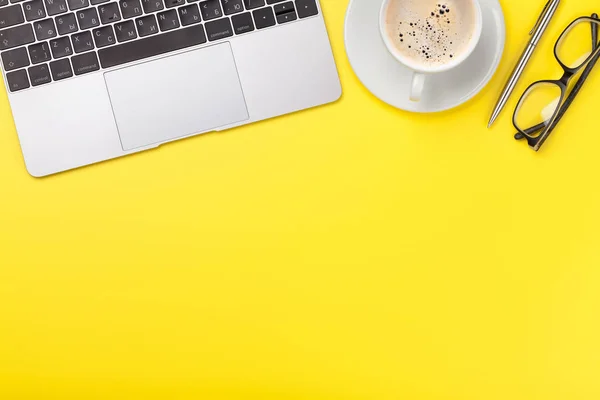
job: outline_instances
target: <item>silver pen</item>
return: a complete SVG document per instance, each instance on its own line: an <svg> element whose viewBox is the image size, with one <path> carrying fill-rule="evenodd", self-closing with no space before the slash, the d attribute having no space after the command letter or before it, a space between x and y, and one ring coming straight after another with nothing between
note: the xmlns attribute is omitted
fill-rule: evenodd
<svg viewBox="0 0 600 400"><path fill-rule="evenodd" d="M490 128L501 112L511 95L523 72L535 50L539 41L543 35L559 5L560 0L549 0L546 4L534 27L529 34L531 38L525 50L514 69L496 105L489 121L488 128Z"/></svg>

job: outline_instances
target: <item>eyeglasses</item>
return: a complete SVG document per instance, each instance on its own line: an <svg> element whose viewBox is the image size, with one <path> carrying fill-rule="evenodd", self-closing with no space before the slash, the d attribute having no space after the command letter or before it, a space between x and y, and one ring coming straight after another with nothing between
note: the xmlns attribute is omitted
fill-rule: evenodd
<svg viewBox="0 0 600 400"><path fill-rule="evenodd" d="M544 80L538 81L529 86L520 99L513 115L513 123L518 132L514 139L526 139L531 148L538 151L547 139L574 99L600 56L600 48L598 44L598 31L600 27L600 21L595 13L592 17L582 17L575 19L563 32L554 46L554 55L564 72L563 76L558 80ZM585 67L585 71L568 97L566 96L569 83L576 74L581 71ZM590 39L590 25L592 34Z"/></svg>

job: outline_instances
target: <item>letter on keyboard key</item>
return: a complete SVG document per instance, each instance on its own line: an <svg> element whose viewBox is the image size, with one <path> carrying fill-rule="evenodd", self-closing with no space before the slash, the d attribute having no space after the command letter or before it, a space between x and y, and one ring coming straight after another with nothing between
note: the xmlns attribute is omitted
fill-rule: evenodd
<svg viewBox="0 0 600 400"><path fill-rule="evenodd" d="M118 42L123 42L135 39L137 38L136 30L133 21L128 20L121 23L115 24L115 31Z"/></svg>
<svg viewBox="0 0 600 400"><path fill-rule="evenodd" d="M124 19L127 19L139 16L142 14L142 8L140 0L122 0L119 2L120 6L122 15Z"/></svg>
<svg viewBox="0 0 600 400"><path fill-rule="evenodd" d="M206 39L203 27L200 23L199 25L191 25L190 27L176 30L132 42L124 43L116 46L112 46L99 50L99 56L102 67L107 68L139 60L200 44L205 43Z"/></svg>
<svg viewBox="0 0 600 400"><path fill-rule="evenodd" d="M165 4L167 8L170 8L180 6L185 4L185 0L165 0Z"/></svg>
<svg viewBox="0 0 600 400"><path fill-rule="evenodd" d="M161 31L168 31L179 27L179 21L176 10L168 10L158 14L158 21Z"/></svg>
<svg viewBox="0 0 600 400"><path fill-rule="evenodd" d="M198 6L195 4L191 4L187 6L178 9L182 25L186 26L201 22L201 18Z"/></svg>
<svg viewBox="0 0 600 400"><path fill-rule="evenodd" d="M23 7L27 21L32 21L40 19L46 17L46 12L45 14L44 6L42 0L33 0L27 2L23 4Z"/></svg>
<svg viewBox="0 0 600 400"><path fill-rule="evenodd" d="M78 30L76 19L74 13L70 13L62 16L56 17L56 24L59 35L63 35L75 32Z"/></svg>
<svg viewBox="0 0 600 400"><path fill-rule="evenodd" d="M26 70L22 69L24 70L20 70L8 73L6 75L8 86L11 92L14 92L25 89L30 87L28 76Z"/></svg>
<svg viewBox="0 0 600 400"><path fill-rule="evenodd" d="M78 11L76 14L80 29L84 30L87 29L98 26L100 24L97 12L95 8L90 8Z"/></svg>
<svg viewBox="0 0 600 400"><path fill-rule="evenodd" d="M19 24L24 22L24 16L20 5L15 5L8 7L0 9L0 29L2 29L15 25Z"/></svg>
<svg viewBox="0 0 600 400"><path fill-rule="evenodd" d="M163 0L142 0L142 2L143 8L145 13L150 13L164 9L164 7Z"/></svg>
<svg viewBox="0 0 600 400"><path fill-rule="evenodd" d="M75 56L71 58L75 75L80 75L91 72L99 70L100 66L99 67L98 59L95 52L89 52L79 55Z"/></svg>
<svg viewBox="0 0 600 400"><path fill-rule="evenodd" d="M28 25L22 25L10 28L0 31L0 50L3 50L31 43L35 41L35 39L31 25L27 24Z"/></svg>
<svg viewBox="0 0 600 400"><path fill-rule="evenodd" d="M50 47L54 58L60 58L72 55L73 51L71 43L69 37L62 37L57 39L50 41Z"/></svg>
<svg viewBox="0 0 600 400"><path fill-rule="evenodd" d="M44 0L49 17L50 16L51 16L67 12L68 10L66 2L66 0Z"/></svg>
<svg viewBox="0 0 600 400"><path fill-rule="evenodd" d="M138 31L139 36L142 37L158 33L158 28L155 16L153 15L149 15L136 19L136 23Z"/></svg>
<svg viewBox="0 0 600 400"><path fill-rule="evenodd" d="M223 7L225 15L229 15L237 13L244 11L244 6L243 8L242 0L222 0Z"/></svg>
<svg viewBox="0 0 600 400"><path fill-rule="evenodd" d="M37 40L43 40L51 38L56 36L56 30L53 19L48 19L34 22L34 27L36 34Z"/></svg>
<svg viewBox="0 0 600 400"><path fill-rule="evenodd" d="M8 51L2 53L2 60L5 71L9 71L27 66L29 65L29 60L26 49L24 47Z"/></svg>
<svg viewBox="0 0 600 400"><path fill-rule="evenodd" d="M89 5L89 1L87 0L67 0L70 10L76 10L90 6Z"/></svg>
<svg viewBox="0 0 600 400"><path fill-rule="evenodd" d="M105 47L112 44L116 43L115 37L112 26L106 26L94 30L93 35L97 48Z"/></svg>
<svg viewBox="0 0 600 400"><path fill-rule="evenodd" d="M68 78L73 76L73 74L70 62L68 59L61 59L63 60L54 61L50 63L50 67L52 75L53 80L56 81Z"/></svg>
<svg viewBox="0 0 600 400"><path fill-rule="evenodd" d="M93 45L91 33L88 31L87 31L74 34L71 36L74 49L76 53L80 53L94 49L94 45Z"/></svg>
<svg viewBox="0 0 600 400"><path fill-rule="evenodd" d="M40 64L42 65L33 66L28 69L30 79L32 86L36 86L51 82L50 72L47 64Z"/></svg>
<svg viewBox="0 0 600 400"><path fill-rule="evenodd" d="M233 25L234 30L236 34L240 34L253 31L254 30L254 26L251 14L250 12L246 12L246 13L235 15L231 17Z"/></svg>
<svg viewBox="0 0 600 400"><path fill-rule="evenodd" d="M273 10L270 6L265 8L254 10L253 14L257 30L260 29L272 26L276 24L275 17L273 13Z"/></svg>
<svg viewBox="0 0 600 400"><path fill-rule="evenodd" d="M107 24L115 22L120 20L121 18L118 5L116 2L112 2L105 5L98 7L100 18L102 24Z"/></svg>
<svg viewBox="0 0 600 400"><path fill-rule="evenodd" d="M219 0L208 0L202 1L199 4L203 19L206 21L217 18L221 17L223 15L220 7Z"/></svg>
<svg viewBox="0 0 600 400"><path fill-rule="evenodd" d="M318 14L317 6L315 0L296 0L296 8L299 18L304 18L316 15Z"/></svg>
<svg viewBox="0 0 600 400"><path fill-rule="evenodd" d="M231 24L228 18L225 18L205 23L206 33L209 41L213 41L221 39L232 36L233 32Z"/></svg>

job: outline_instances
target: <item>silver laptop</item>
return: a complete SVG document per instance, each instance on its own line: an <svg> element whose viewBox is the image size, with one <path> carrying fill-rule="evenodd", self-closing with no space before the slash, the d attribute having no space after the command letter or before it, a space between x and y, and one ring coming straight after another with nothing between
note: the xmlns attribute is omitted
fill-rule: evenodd
<svg viewBox="0 0 600 400"><path fill-rule="evenodd" d="M0 53L4 78L27 169L32 176L43 176L152 148L168 142L201 133L222 130L334 101L341 96L340 84L318 0L10 0L0 0Z"/></svg>

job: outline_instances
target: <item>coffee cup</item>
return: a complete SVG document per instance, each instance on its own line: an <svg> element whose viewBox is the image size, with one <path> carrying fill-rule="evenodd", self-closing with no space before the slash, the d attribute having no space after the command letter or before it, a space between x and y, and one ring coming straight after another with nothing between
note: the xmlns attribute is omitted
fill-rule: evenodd
<svg viewBox="0 0 600 400"><path fill-rule="evenodd" d="M476 47L481 37L483 21L481 6L479 0L384 0L380 12L380 33L389 53L399 62L414 72L409 95L411 101L420 102L427 83L427 76L445 72L457 67L467 60Z"/></svg>

